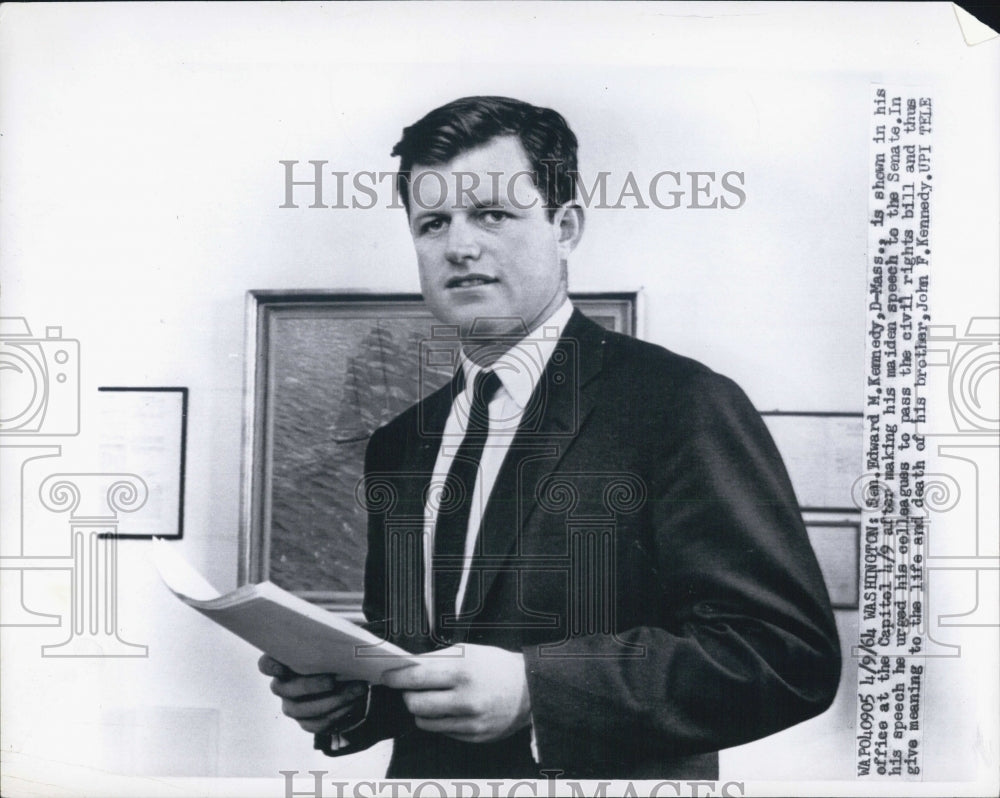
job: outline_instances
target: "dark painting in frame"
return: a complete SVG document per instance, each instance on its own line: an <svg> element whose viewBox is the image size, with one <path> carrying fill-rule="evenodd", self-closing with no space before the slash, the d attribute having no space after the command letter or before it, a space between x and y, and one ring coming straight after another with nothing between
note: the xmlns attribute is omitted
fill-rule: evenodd
<svg viewBox="0 0 1000 798"><path fill-rule="evenodd" d="M247 358L243 488L239 568L239 584L269 580L323 607L360 618L365 542L365 515L355 492L362 475L365 447L372 432L452 377L452 364L421 364L421 345L442 330L418 294L355 293L315 291L254 290L247 293ZM575 306L606 328L631 335L637 334L637 292L571 293Z"/></svg>

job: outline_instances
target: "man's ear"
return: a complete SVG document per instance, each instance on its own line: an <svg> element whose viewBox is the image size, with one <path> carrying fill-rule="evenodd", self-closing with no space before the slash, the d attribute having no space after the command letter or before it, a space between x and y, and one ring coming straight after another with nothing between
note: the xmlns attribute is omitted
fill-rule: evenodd
<svg viewBox="0 0 1000 798"><path fill-rule="evenodd" d="M555 211L552 222L556 232L560 258L566 260L571 252L575 249L582 236L585 222L584 211L580 205L573 201L569 201L561 206Z"/></svg>

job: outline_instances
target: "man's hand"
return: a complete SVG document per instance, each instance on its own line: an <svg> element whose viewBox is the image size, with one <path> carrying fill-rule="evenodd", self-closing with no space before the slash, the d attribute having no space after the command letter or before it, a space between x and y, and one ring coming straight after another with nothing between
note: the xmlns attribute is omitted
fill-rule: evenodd
<svg viewBox="0 0 1000 798"><path fill-rule="evenodd" d="M419 729L441 733L465 742L488 742L504 738L527 725L530 719L530 703L522 654L494 647L464 644L417 657L417 664L384 673L383 682L386 686L404 691L403 698Z"/></svg>
<svg viewBox="0 0 1000 798"><path fill-rule="evenodd" d="M305 676L298 674L276 660L265 654L258 661L259 670L264 674L272 677L271 690L282 699L282 712L299 723L300 727L311 733L344 730L360 722L364 717L369 683L362 681L342 681L332 674L325 674Z"/></svg>

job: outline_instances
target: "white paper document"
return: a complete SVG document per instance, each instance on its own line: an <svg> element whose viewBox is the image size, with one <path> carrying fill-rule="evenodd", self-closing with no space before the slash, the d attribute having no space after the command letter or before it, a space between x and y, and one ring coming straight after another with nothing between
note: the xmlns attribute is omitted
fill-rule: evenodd
<svg viewBox="0 0 1000 798"><path fill-rule="evenodd" d="M156 540L151 556L163 582L183 602L300 674L330 673L377 683L386 671L405 666L414 656L348 621L302 599L270 582L246 585L226 594L220 594L189 564L169 548L169 544Z"/></svg>

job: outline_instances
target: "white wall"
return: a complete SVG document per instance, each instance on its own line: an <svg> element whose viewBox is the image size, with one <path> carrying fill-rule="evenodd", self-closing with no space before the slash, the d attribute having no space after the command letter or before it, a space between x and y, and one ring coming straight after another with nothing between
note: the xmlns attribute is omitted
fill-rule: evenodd
<svg viewBox="0 0 1000 798"><path fill-rule="evenodd" d="M284 197L282 159L324 159L341 171L394 169L389 153L402 128L434 105L464 94L508 94L559 109L578 133L584 172L742 171L748 202L740 210L594 210L570 272L573 291L642 289L646 338L699 359L740 382L760 409L857 410L862 399L868 83L882 79L895 47L903 64L938 66L952 50L930 44L914 55L911 34L877 47L879 37L830 16L822 26L785 6L780 22L693 18L685 7L664 17L653 5L613 16L595 5L523 9L519 28L503 24L498 7L289 7L113 6L2 8L0 89L3 99L3 316L25 316L36 331L53 324L81 342L83 434L51 442L64 446L58 466L38 460L24 479L84 466L92 455L91 419L98 385L184 385L190 388L185 539L175 547L222 589L235 587L239 526L245 294L248 289L313 288L417 291L414 259L401 210L279 209ZM149 646L149 658L65 660L38 657L39 646L62 639L53 629L7 629L4 639L4 749L34 763L58 755L59 762L144 774L250 776L313 768L371 775L386 751L335 762L311 753L309 738L283 717L255 667L256 654L167 596L143 560L146 543L125 541L120 547L122 636ZM788 734L804 747L791 758L775 743L726 760L735 771L782 778L849 778L852 772L853 700L849 683L829 716ZM64 573L32 576L36 601L58 614L67 590ZM26 535L61 535L66 520L55 516ZM929 13L913 23L931 43L938 19ZM840 618L846 640L853 639L853 619ZM782 35L783 25L808 32L799 38ZM15 508L6 507L6 530L16 523Z"/></svg>

